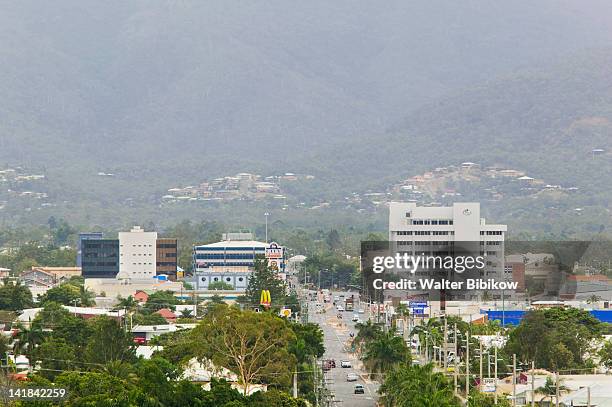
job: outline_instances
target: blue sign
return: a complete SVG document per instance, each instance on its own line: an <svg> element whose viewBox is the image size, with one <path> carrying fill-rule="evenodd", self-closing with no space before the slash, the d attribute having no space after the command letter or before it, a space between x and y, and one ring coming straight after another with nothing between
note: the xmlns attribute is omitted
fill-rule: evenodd
<svg viewBox="0 0 612 407"><path fill-rule="evenodd" d="M412 309L423 309L428 307L428 302L426 301L410 301L409 303L409 307Z"/></svg>
<svg viewBox="0 0 612 407"><path fill-rule="evenodd" d="M414 308L412 309L413 315L424 315L424 308Z"/></svg>

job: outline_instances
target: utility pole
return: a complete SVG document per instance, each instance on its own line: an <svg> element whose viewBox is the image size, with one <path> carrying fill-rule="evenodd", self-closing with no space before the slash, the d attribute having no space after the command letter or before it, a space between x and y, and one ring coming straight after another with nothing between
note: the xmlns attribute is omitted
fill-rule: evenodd
<svg viewBox="0 0 612 407"><path fill-rule="evenodd" d="M591 395L590 386L588 386L587 389L587 407L591 407Z"/></svg>
<svg viewBox="0 0 612 407"><path fill-rule="evenodd" d="M559 373L557 372L555 373L556 389L556 407L559 407Z"/></svg>
<svg viewBox="0 0 612 407"><path fill-rule="evenodd" d="M268 243L268 222L269 212L265 212L264 214L265 218L265 242Z"/></svg>
<svg viewBox="0 0 612 407"><path fill-rule="evenodd" d="M495 381L495 390L494 399L494 403L496 406L498 401L497 388L497 378L498 374L497 363L498 356L497 351L497 346L495 345L494 359L495 359L494 371Z"/></svg>
<svg viewBox="0 0 612 407"><path fill-rule="evenodd" d="M513 364L512 383L512 392L513 390L512 406L515 407L516 405L516 354L513 354Z"/></svg>
<svg viewBox="0 0 612 407"><path fill-rule="evenodd" d="M297 372L297 368L295 369L293 380L293 397L296 398L298 397L298 383Z"/></svg>
<svg viewBox="0 0 612 407"><path fill-rule="evenodd" d="M318 386L318 368L316 360L316 359L313 355L313 376L315 399L315 407L319 407Z"/></svg>
<svg viewBox="0 0 612 407"><path fill-rule="evenodd" d="M457 341L458 337L457 332L457 326L458 325L454 324L454 357L453 361L454 373L454 394L457 395L458 391L457 387L458 375L458 350Z"/></svg>
<svg viewBox="0 0 612 407"><path fill-rule="evenodd" d="M482 389L483 377L483 350L482 341L480 337L479 339L479 391L483 390Z"/></svg>
<svg viewBox="0 0 612 407"><path fill-rule="evenodd" d="M448 364L447 363L447 353L448 341L447 320L445 316L444 323L444 339L443 348L444 346L443 353L443 358L444 356L443 364L445 372L447 371Z"/></svg>
<svg viewBox="0 0 612 407"><path fill-rule="evenodd" d="M532 368L531 387L531 393L532 397L531 404L532 407L535 407L535 361L532 361Z"/></svg>
<svg viewBox="0 0 612 407"><path fill-rule="evenodd" d="M470 366L469 346L470 336L469 331L467 331L466 336L467 334L466 341L466 381L465 385L466 397L467 399L469 396L469 390L470 370L469 372Z"/></svg>

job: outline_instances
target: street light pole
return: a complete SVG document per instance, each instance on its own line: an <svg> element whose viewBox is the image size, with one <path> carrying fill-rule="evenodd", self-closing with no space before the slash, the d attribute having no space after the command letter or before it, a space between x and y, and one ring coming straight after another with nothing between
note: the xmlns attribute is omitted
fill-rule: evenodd
<svg viewBox="0 0 612 407"><path fill-rule="evenodd" d="M497 388L497 383L498 371L497 367L498 361L497 346L495 345L494 359L495 359L494 371L495 381L495 390L494 399L494 403L496 406L498 401Z"/></svg>
<svg viewBox="0 0 612 407"><path fill-rule="evenodd" d="M483 390L482 389L483 375L483 350L482 341L480 337L479 338L479 391Z"/></svg>
<svg viewBox="0 0 612 407"><path fill-rule="evenodd" d="M512 406L515 407L516 405L516 354L513 354L513 364L512 383L512 392L513 390Z"/></svg>
<svg viewBox="0 0 612 407"><path fill-rule="evenodd" d="M467 399L469 396L469 383L470 375L469 371L470 365L469 367L470 362L469 349L470 334L468 330L466 334L467 335L466 340L466 381L465 385L466 397Z"/></svg>
<svg viewBox="0 0 612 407"><path fill-rule="evenodd" d="M454 356L453 360L454 372L454 394L457 395L458 391L457 387L458 375L458 342L457 344L458 339L457 324L454 324Z"/></svg>
<svg viewBox="0 0 612 407"><path fill-rule="evenodd" d="M531 402L531 407L535 407L535 361L532 361L531 366L532 364L532 369L531 388L532 399Z"/></svg>

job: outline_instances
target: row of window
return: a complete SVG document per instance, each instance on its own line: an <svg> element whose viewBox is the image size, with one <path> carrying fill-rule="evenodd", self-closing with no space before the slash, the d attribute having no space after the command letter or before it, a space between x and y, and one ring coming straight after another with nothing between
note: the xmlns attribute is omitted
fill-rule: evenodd
<svg viewBox="0 0 612 407"><path fill-rule="evenodd" d="M452 225L454 224L453 220L440 220L422 219L416 220L418 219L408 220L408 224L417 225Z"/></svg>
<svg viewBox="0 0 612 407"><path fill-rule="evenodd" d="M176 266L176 262L157 262L157 267L172 267Z"/></svg>
<svg viewBox="0 0 612 407"><path fill-rule="evenodd" d="M504 233L501 231L480 231L480 235L484 235L486 234L488 236L500 236Z"/></svg>
<svg viewBox="0 0 612 407"><path fill-rule="evenodd" d="M172 244L168 243L157 244L157 248L162 249L175 249L177 248L177 244L176 243Z"/></svg>
<svg viewBox="0 0 612 407"><path fill-rule="evenodd" d="M117 263L115 262L82 262L82 266L85 267L117 267Z"/></svg>
<svg viewBox="0 0 612 407"><path fill-rule="evenodd" d="M253 267L253 262L233 262L229 264L225 262L206 262L201 264L197 264L197 267L215 267L232 266L232 267L239 266Z"/></svg>
<svg viewBox="0 0 612 407"><path fill-rule="evenodd" d="M210 253L212 254L196 254L195 258L198 259L248 259L252 260L256 257L252 254L245 253L233 254L225 254L219 253L221 254Z"/></svg>
<svg viewBox="0 0 612 407"><path fill-rule="evenodd" d="M83 254L83 258L117 258L119 253L115 252L86 252L84 253Z"/></svg>
<svg viewBox="0 0 612 407"><path fill-rule="evenodd" d="M456 233L453 231L398 231L397 230L396 235L403 236L410 236L414 235L419 236L431 236L429 235L438 236L444 236L453 235Z"/></svg>
<svg viewBox="0 0 612 407"><path fill-rule="evenodd" d="M133 262L132 265L153 265L153 263L144 263L138 262L140 263ZM119 263L122 265L125 263Z"/></svg>

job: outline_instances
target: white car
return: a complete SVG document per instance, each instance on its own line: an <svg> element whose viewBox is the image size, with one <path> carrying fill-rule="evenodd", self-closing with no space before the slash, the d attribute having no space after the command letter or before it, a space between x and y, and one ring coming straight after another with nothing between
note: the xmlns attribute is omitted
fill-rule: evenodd
<svg viewBox="0 0 612 407"><path fill-rule="evenodd" d="M359 322L360 320L359 316L357 314L353 314L352 321L355 322Z"/></svg>
<svg viewBox="0 0 612 407"><path fill-rule="evenodd" d="M346 376L346 378L347 382L351 382L358 381L359 377L356 373L348 373Z"/></svg>
<svg viewBox="0 0 612 407"><path fill-rule="evenodd" d="M362 309L359 309L358 312L359 314L363 314L366 312Z"/></svg>
<svg viewBox="0 0 612 407"><path fill-rule="evenodd" d="M351 362L347 360L343 360L342 362L341 360L341 368L350 368L352 367Z"/></svg>
<svg viewBox="0 0 612 407"><path fill-rule="evenodd" d="M338 306L337 309L338 312L344 312L344 307L340 306Z"/></svg>

